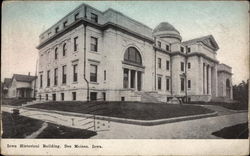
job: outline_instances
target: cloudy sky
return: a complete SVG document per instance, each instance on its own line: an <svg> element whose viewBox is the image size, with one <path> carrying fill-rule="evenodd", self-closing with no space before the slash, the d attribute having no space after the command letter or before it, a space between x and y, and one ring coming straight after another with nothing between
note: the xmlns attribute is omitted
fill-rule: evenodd
<svg viewBox="0 0 250 156"><path fill-rule="evenodd" d="M177 28L185 41L194 38L212 34L218 43L219 47L217 57L219 61L229 65L233 68L233 82L238 83L249 78L249 37L248 22L248 2L232 2L228 1L224 2L213 1L199 2L187 2L179 1L166 2L162 1L150 2L151 1L137 2L126 1L122 2L115 1L107 2L94 2L86 1L84 2L102 11L111 8L117 10L134 19L139 21L152 28L156 27L161 21L167 21ZM2 27L1 60L1 80L6 77L11 77L13 73L26 74L29 72L34 75L38 53L36 47L39 43L39 35L79 5L82 4L82 1L72 2L63 1L53 2L23 2L5 2L2 6Z"/></svg>

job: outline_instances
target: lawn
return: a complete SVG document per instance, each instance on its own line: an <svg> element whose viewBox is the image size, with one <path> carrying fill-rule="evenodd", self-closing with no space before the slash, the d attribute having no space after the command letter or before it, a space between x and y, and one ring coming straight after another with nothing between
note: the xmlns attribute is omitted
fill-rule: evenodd
<svg viewBox="0 0 250 156"><path fill-rule="evenodd" d="M244 104L239 102L228 103L224 102L205 102L202 101L198 102L190 102L187 104L194 104L209 105L215 105L224 107L228 109L235 110L248 110L248 104Z"/></svg>
<svg viewBox="0 0 250 156"><path fill-rule="evenodd" d="M17 106L21 106L21 105L33 100L34 99L16 99L12 98L14 99L8 98L10 99L2 99L1 103L2 101L2 105L8 105Z"/></svg>
<svg viewBox="0 0 250 156"><path fill-rule="evenodd" d="M244 124L240 124L229 127L226 127L218 131L212 133L212 135L216 135L215 136L227 139L248 139L248 135L249 131L248 127L248 123L242 123Z"/></svg>
<svg viewBox="0 0 250 156"><path fill-rule="evenodd" d="M178 105L158 103L153 103L131 102L110 102L104 101L106 102L97 101L93 102L71 101L64 101L62 102L48 102L40 104L31 105L27 107L44 109L51 110L63 111L79 113L86 114L90 114L106 116L122 118L134 119L141 120L152 120L168 118L184 116L191 115L203 114L208 113L212 113L213 111L200 106L184 105Z"/></svg>
<svg viewBox="0 0 250 156"><path fill-rule="evenodd" d="M25 137L30 135L34 132L41 128L44 121L39 120L30 118L28 117L20 116L17 118L12 115L12 114L6 112L2 112L2 121L3 131L2 138L25 138ZM48 123L48 127L44 129L44 131L36 138L57 138L61 139L68 138L82 138L89 138L97 134L96 133L96 132L85 130L79 129L56 125L51 123Z"/></svg>

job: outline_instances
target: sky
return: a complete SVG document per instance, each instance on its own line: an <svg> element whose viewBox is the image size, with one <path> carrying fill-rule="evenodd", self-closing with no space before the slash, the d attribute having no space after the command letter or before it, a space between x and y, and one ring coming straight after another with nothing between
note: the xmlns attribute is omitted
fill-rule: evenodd
<svg viewBox="0 0 250 156"><path fill-rule="evenodd" d="M183 41L207 35L213 35L220 48L217 52L217 59L222 63L224 63L232 67L233 75L233 83L238 84L243 80L247 80L249 76L249 20L248 13L249 5L247 1L203 1L205 2L190 1L186 2L182 1L140 1L107 1L103 2L97 1L51 1L41 2L43 1L34 2L15 1L9 2L5 1L2 5L2 31L1 54L1 81L7 77L11 77L13 73L22 74L30 73L35 76L36 64L38 57L38 51L36 47L39 43L39 35L83 2L92 6L101 11L112 8L148 26L153 29L161 22L168 22L174 26L181 34Z"/></svg>

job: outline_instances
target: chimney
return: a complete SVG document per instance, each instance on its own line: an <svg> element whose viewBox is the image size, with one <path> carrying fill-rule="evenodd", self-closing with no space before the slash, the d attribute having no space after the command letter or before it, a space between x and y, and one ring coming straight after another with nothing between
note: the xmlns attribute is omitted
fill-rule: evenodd
<svg viewBox="0 0 250 156"><path fill-rule="evenodd" d="M28 76L30 76L30 72L28 72Z"/></svg>

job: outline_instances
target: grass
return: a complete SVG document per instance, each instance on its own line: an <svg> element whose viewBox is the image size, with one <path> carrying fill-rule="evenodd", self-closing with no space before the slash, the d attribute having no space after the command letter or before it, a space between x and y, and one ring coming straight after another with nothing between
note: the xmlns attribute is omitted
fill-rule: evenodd
<svg viewBox="0 0 250 156"><path fill-rule="evenodd" d="M5 138L24 138L29 135L36 131L42 127L43 121L29 118L27 117L19 116L18 118L9 113L5 112L3 112L2 115L2 124L3 132L2 137Z"/></svg>
<svg viewBox="0 0 250 156"><path fill-rule="evenodd" d="M248 139L248 135L249 131L248 127L248 123L242 123L244 124L240 124L229 127L226 127L218 131L212 133L212 135L216 135L215 136L227 139Z"/></svg>
<svg viewBox="0 0 250 156"><path fill-rule="evenodd" d="M239 102L228 103L224 102L205 102L202 101L198 102L190 102L187 104L194 104L209 105L214 105L221 106L228 109L235 110L248 110L248 104L244 104Z"/></svg>
<svg viewBox="0 0 250 156"><path fill-rule="evenodd" d="M34 99L18 99L10 98L8 99L3 99L2 101L2 105L8 105L17 106L21 106L21 105L33 100Z"/></svg>
<svg viewBox="0 0 250 156"><path fill-rule="evenodd" d="M52 138L69 139L86 139L96 135L97 133L93 131L85 130L81 129L71 128L63 126L59 126L51 123L49 123L47 128L40 134L39 134L37 138Z"/></svg>
<svg viewBox="0 0 250 156"><path fill-rule="evenodd" d="M105 102L97 101L93 102L71 101L65 101L61 102L48 102L40 104L31 105L30 107L51 110L64 111L71 112L87 114L91 114L98 115L114 117L123 118L142 120L152 120L168 118L184 116L202 114L208 113L212 113L213 111L200 106L184 105L162 104L153 103L131 102Z"/></svg>
<svg viewBox="0 0 250 156"><path fill-rule="evenodd" d="M9 113L3 111L2 116L2 121L3 131L2 138L25 138L25 137L30 135L34 132L41 128L44 121L38 120L23 116L19 116L18 118ZM41 133L39 134L37 138L65 138L89 138L97 134L96 133L96 132L85 130L79 129L56 125L51 123L48 123L48 127Z"/></svg>

